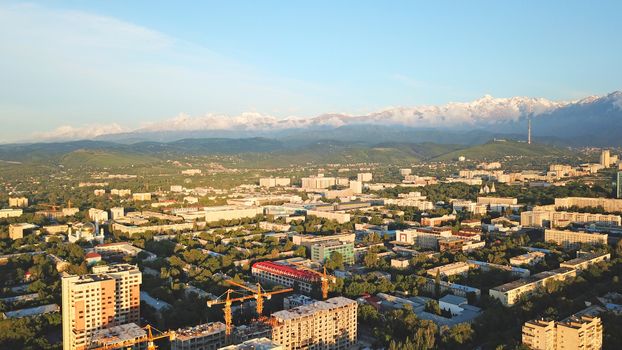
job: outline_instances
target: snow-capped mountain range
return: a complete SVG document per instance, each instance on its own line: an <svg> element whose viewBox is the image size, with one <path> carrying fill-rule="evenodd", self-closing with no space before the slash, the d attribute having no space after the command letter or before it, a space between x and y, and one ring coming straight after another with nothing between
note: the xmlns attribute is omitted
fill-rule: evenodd
<svg viewBox="0 0 622 350"><path fill-rule="evenodd" d="M366 115L326 114L311 118L279 118L258 113L244 113L238 116L212 115L193 117L183 114L167 121L150 124L136 131L141 132L195 130L230 130L234 129L255 130L264 130L285 129L326 126L331 127L337 127L353 124L401 125L411 127L442 127L467 126L513 122L531 115L535 117L548 114L558 109L570 106L581 106L603 100L611 100L618 108L622 109L622 92L614 92L604 97L592 96L576 101L553 101L542 98L521 97L497 98L488 95L471 102L454 102L441 106L426 105L422 106L390 108Z"/></svg>
<svg viewBox="0 0 622 350"><path fill-rule="evenodd" d="M454 102L439 106L427 105L411 107L395 107L364 115L325 114L310 118L294 117L279 118L274 116L258 113L245 113L235 116L208 114L201 116L191 116L182 114L167 120L150 123L132 131L117 124L92 126L81 128L65 126L51 132L37 135L41 138L50 140L86 138L92 138L112 140L127 138L152 139L154 134L159 138L175 139L190 133L196 137L204 134L210 137L221 136L228 137L271 136L276 134L296 130L320 129L325 130L361 125L371 125L397 128L471 130L481 129L501 133L524 133L527 118L531 117L534 125L533 132L535 136L554 136L559 138L583 136L595 137L604 131L606 138L616 137L622 130L622 92L618 91L602 96L591 96L575 101L553 101L542 98L523 97L497 98L487 95L471 102ZM603 123L609 127L603 130Z"/></svg>

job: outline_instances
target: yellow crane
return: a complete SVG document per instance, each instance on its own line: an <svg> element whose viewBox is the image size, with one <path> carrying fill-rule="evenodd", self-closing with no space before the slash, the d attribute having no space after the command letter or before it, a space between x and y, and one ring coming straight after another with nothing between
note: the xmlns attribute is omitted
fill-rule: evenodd
<svg viewBox="0 0 622 350"><path fill-rule="evenodd" d="M288 289L266 292L258 282L256 290L241 284L229 280L226 282L252 292L254 294L241 296L233 299L230 295L236 291L229 289L222 295L226 295L224 301L220 297L217 299L207 301L207 306L210 307L214 305L225 304L223 309L226 328L226 336L228 337L231 335L233 319L231 306L235 302L241 302L252 299L257 299L257 312L259 317L263 311L263 298L269 299L272 295L284 293L293 291L293 289Z"/></svg>
<svg viewBox="0 0 622 350"><path fill-rule="evenodd" d="M261 317L263 310L263 298L270 299L272 295L285 293L294 291L292 288L279 290L270 292L266 292L263 288L260 283L256 283L256 289L251 288L243 284L238 283L232 280L227 280L227 283L238 287L246 290L252 292L255 297L256 301L256 310L258 317Z"/></svg>
<svg viewBox="0 0 622 350"><path fill-rule="evenodd" d="M305 266L301 263L294 263L295 266L300 269L311 272L319 276L320 278L322 297L324 300L328 298L329 288L329 283L335 283L337 278L327 273L326 267L323 267L323 272L320 272L314 269L309 268Z"/></svg>
<svg viewBox="0 0 622 350"><path fill-rule="evenodd" d="M226 328L226 335L228 338L231 334L232 328L232 312L231 307L234 302L243 302L243 301L255 298L253 295L249 295L236 298L231 298L231 293L236 292L229 288L225 293L227 297L223 300L216 299L207 301L207 306L209 307L220 304L225 304L223 309L224 313L224 317Z"/></svg>

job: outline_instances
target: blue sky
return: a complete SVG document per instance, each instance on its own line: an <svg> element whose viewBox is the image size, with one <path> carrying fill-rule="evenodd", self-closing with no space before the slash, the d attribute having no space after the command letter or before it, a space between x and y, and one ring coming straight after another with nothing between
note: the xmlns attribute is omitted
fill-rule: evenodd
<svg viewBox="0 0 622 350"><path fill-rule="evenodd" d="M469 101L488 93L496 97L532 96L558 100L572 99L619 90L622 79L621 1L353 1L108 1L0 2L0 120L6 127L0 129L0 142L14 141L61 127L113 130L130 129L185 113L195 116L210 113L234 116L247 111L277 116L314 116L326 112L365 113L389 107Z"/></svg>

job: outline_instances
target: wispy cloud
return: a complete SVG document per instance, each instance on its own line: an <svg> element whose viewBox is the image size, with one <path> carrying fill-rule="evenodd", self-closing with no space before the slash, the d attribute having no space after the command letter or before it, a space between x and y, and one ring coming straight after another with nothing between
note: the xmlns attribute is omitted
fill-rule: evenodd
<svg viewBox="0 0 622 350"><path fill-rule="evenodd" d="M0 109L0 122L9 123L21 116L1 111L21 111L25 114L42 116L38 122L21 127L29 130L0 131L0 138L11 138L16 133L43 131L66 125L121 123L135 128L145 121L162 119L188 109L194 114L209 112L235 114L250 110L274 110L277 106L283 110L294 109L312 111L318 108L317 96L322 87L291 79L247 65L203 47L148 28L114 18L80 11L58 10L30 4L0 4L0 47L6 48L0 56L0 72L3 82L0 86Z"/></svg>

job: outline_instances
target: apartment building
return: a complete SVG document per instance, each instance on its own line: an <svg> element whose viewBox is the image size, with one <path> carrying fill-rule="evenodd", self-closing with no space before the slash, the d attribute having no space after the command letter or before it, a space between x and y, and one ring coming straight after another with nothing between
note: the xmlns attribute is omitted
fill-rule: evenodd
<svg viewBox="0 0 622 350"><path fill-rule="evenodd" d="M602 323L599 317L586 316L572 317L560 322L540 320L526 321L522 328L522 343L531 349L536 350L569 350L573 349L592 350L600 350L602 347Z"/></svg>
<svg viewBox="0 0 622 350"><path fill-rule="evenodd" d="M296 233L291 233L290 237L293 243L297 245L301 245L306 247L310 249L313 244L334 240L337 240L344 243L354 243L356 235L353 233L345 233L330 235L315 235Z"/></svg>
<svg viewBox="0 0 622 350"><path fill-rule="evenodd" d="M100 209L94 208L90 208L88 211L88 216L92 221L99 222L103 222L108 221L109 217L108 212L105 211Z"/></svg>
<svg viewBox="0 0 622 350"><path fill-rule="evenodd" d="M505 205L507 206L511 205L515 205L519 204L517 198L509 197L477 197L477 203L480 204L491 205L489 206L498 205Z"/></svg>
<svg viewBox="0 0 622 350"><path fill-rule="evenodd" d="M362 194L363 192L363 182L359 181L350 181L349 184L349 190L354 194Z"/></svg>
<svg viewBox="0 0 622 350"><path fill-rule="evenodd" d="M111 189L111 195L116 196L122 197L126 197L131 195L131 190L129 189Z"/></svg>
<svg viewBox="0 0 622 350"><path fill-rule="evenodd" d="M354 264L354 244L350 242L341 242L338 240L332 240L314 244L311 247L311 260L323 263L326 259L330 259L333 253L339 253L343 258L343 262L346 264Z"/></svg>
<svg viewBox="0 0 622 350"><path fill-rule="evenodd" d="M560 211L526 211L521 213L521 225L529 227L543 227L548 226L552 228L559 227L564 227L573 222L580 222L584 223L591 222L619 225L618 226L622 224L622 219L619 215L597 214L584 213Z"/></svg>
<svg viewBox="0 0 622 350"><path fill-rule="evenodd" d="M358 173L357 176L357 181L364 182L368 182L372 181L373 177L373 174L371 173Z"/></svg>
<svg viewBox="0 0 622 350"><path fill-rule="evenodd" d="M546 271L524 278L489 289L489 296L498 300L505 306L511 306L518 302L523 295L528 295L545 286L547 282L553 280L562 281L568 278L576 276L577 271L574 269L562 267L551 271Z"/></svg>
<svg viewBox="0 0 622 350"><path fill-rule="evenodd" d="M174 338L171 342L171 350L216 350L225 346L225 340L226 327L224 323L220 322L211 322L174 331Z"/></svg>
<svg viewBox="0 0 622 350"><path fill-rule="evenodd" d="M260 207L224 206L219 206L217 207L206 207L203 212L206 222L216 222L222 220L235 220L245 218L254 218L258 215L262 215L264 210Z"/></svg>
<svg viewBox="0 0 622 350"><path fill-rule="evenodd" d="M23 214L23 210L21 209L0 209L0 218L4 218L19 217Z"/></svg>
<svg viewBox="0 0 622 350"><path fill-rule="evenodd" d="M342 297L337 297L319 301L311 304L273 313L270 320L273 325L272 332L272 339L275 343L279 344L286 350L301 350L314 349L318 350L329 349L347 349L356 343L357 337L357 310L358 306L356 301Z"/></svg>
<svg viewBox="0 0 622 350"><path fill-rule="evenodd" d="M463 211L470 212L477 215L482 215L486 214L487 210L487 205L483 204L479 204L475 202L467 200L457 200L451 200L452 208L457 211Z"/></svg>
<svg viewBox="0 0 622 350"><path fill-rule="evenodd" d="M418 228L396 231L396 238L397 242L407 244L415 244L422 248L431 249L437 249L439 239L452 237L452 232L451 228L446 228L427 227L423 228Z"/></svg>
<svg viewBox="0 0 622 350"><path fill-rule="evenodd" d="M413 207L423 211L430 210L434 208L434 204L430 201L413 198L393 198L389 199L384 199L384 205L393 205L403 207Z"/></svg>
<svg viewBox="0 0 622 350"><path fill-rule="evenodd" d="M29 201L27 197L10 197L8 201L10 207L14 207L23 208L28 207L29 203Z"/></svg>
<svg viewBox="0 0 622 350"><path fill-rule="evenodd" d="M288 287L293 287L297 285L300 291L308 294L312 293L314 286L320 282L320 277L316 274L312 272L300 269L287 265L269 261L265 261L261 262L253 263L251 270L252 275L262 283L273 285L280 285Z"/></svg>
<svg viewBox="0 0 622 350"><path fill-rule="evenodd" d="M622 212L622 199L595 198L583 197L566 197L564 198L555 198L555 208L569 208L575 206L579 208L599 207L603 207L605 212Z"/></svg>
<svg viewBox="0 0 622 350"><path fill-rule="evenodd" d="M132 199L135 201L151 201L152 197L151 193L135 193L132 195Z"/></svg>
<svg viewBox="0 0 622 350"><path fill-rule="evenodd" d="M553 242L567 249L575 248L584 243L587 244L598 244L607 245L608 234L594 233L579 231L575 231L551 229L545 229L545 242Z"/></svg>
<svg viewBox="0 0 622 350"><path fill-rule="evenodd" d="M259 183L260 186L265 188L280 187L289 186L291 182L292 181L288 178L281 178L277 177L277 178L270 177L268 178L260 178Z"/></svg>
<svg viewBox="0 0 622 350"><path fill-rule="evenodd" d="M113 220L117 220L122 218L125 217L125 211L123 207L113 207L111 208L110 209L111 219Z"/></svg>
<svg viewBox="0 0 622 350"><path fill-rule="evenodd" d="M77 276L66 275L62 277L62 310L63 350L80 350L88 348L90 340L96 331L129 323L140 323L140 285L142 281L142 275L137 266L126 264L94 266L92 274Z"/></svg>
<svg viewBox="0 0 622 350"><path fill-rule="evenodd" d="M302 189L311 189L309 190L318 189L325 189L337 185L337 180L333 177L315 176L304 178L301 179L301 185Z"/></svg>

